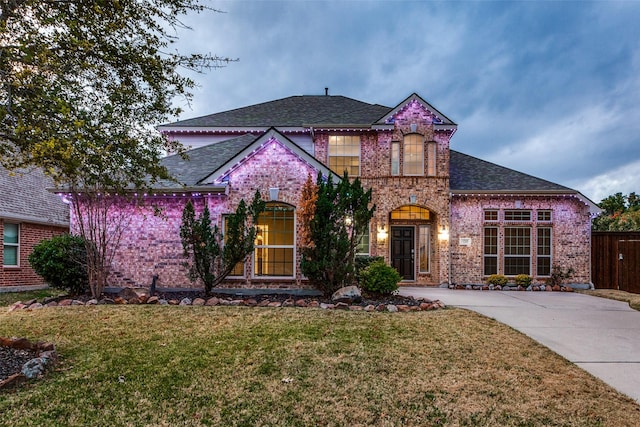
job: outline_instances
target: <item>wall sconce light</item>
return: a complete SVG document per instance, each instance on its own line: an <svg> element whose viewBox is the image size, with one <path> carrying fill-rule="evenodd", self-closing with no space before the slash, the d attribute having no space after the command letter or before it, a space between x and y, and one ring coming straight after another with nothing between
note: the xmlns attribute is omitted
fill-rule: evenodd
<svg viewBox="0 0 640 427"><path fill-rule="evenodd" d="M346 216L344 220L346 225L349 227L353 224L353 218L350 216Z"/></svg>
<svg viewBox="0 0 640 427"><path fill-rule="evenodd" d="M377 233L377 240L381 242L386 240L388 236L385 226L384 225L380 227L379 226Z"/></svg>
<svg viewBox="0 0 640 427"><path fill-rule="evenodd" d="M417 196L415 195L410 195L409 197L411 205L412 204L416 204L417 200Z"/></svg>
<svg viewBox="0 0 640 427"><path fill-rule="evenodd" d="M438 235L439 240L444 241L449 240L449 233L448 229L443 226L439 232Z"/></svg>

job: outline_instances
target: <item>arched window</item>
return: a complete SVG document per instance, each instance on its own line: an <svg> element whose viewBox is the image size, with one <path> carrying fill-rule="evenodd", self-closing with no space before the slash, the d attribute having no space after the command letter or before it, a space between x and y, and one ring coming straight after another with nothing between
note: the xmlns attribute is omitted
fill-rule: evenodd
<svg viewBox="0 0 640 427"><path fill-rule="evenodd" d="M255 242L254 259L254 277L294 277L295 256L294 252L295 246L295 220L293 207L279 203L268 203L265 210L259 217L256 224L257 228L257 234Z"/></svg>
<svg viewBox="0 0 640 427"><path fill-rule="evenodd" d="M424 175L424 138L418 134L410 134L405 136L404 135L403 146L403 175Z"/></svg>

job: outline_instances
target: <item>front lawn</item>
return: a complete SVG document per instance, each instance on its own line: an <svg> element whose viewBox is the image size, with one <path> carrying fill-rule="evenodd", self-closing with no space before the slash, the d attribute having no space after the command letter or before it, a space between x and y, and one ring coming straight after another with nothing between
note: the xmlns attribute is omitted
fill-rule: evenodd
<svg viewBox="0 0 640 427"><path fill-rule="evenodd" d="M55 342L62 361L45 379L25 384L18 389L0 393L0 425L185 426L206 425L227 426L387 426L410 425L615 426L635 425L640 417L640 406L534 341L504 325L460 308L416 313L372 313L289 308L277 309L230 307L129 306L62 307L0 314L0 336L18 336Z"/></svg>

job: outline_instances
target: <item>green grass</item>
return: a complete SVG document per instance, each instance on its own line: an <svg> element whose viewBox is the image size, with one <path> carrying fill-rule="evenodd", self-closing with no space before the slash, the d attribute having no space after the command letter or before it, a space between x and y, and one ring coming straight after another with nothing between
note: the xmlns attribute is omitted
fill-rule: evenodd
<svg viewBox="0 0 640 427"><path fill-rule="evenodd" d="M54 342L60 355L59 365L42 380L29 382L16 389L0 393L0 425L185 426L364 426L433 425L588 426L635 425L640 416L640 407L590 375L511 328L471 312L459 309L400 314L328 311L317 309L273 309L224 307L128 306L98 306L42 309L34 311L0 312L0 336L18 336Z"/></svg>
<svg viewBox="0 0 640 427"><path fill-rule="evenodd" d="M0 292L0 307L7 306L19 301L28 301L34 299L41 300L45 298L50 297L63 295L66 293L63 291L51 288L37 290L21 292Z"/></svg>

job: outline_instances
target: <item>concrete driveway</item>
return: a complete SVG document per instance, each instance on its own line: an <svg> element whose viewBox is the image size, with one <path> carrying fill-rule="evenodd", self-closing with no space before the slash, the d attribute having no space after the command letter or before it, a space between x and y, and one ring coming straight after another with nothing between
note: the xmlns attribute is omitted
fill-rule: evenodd
<svg viewBox="0 0 640 427"><path fill-rule="evenodd" d="M400 294L441 300L447 305L469 309L506 324L527 335L640 403L640 312L630 309L627 303L575 293L545 292L489 291L453 290L438 288L400 287Z"/></svg>

